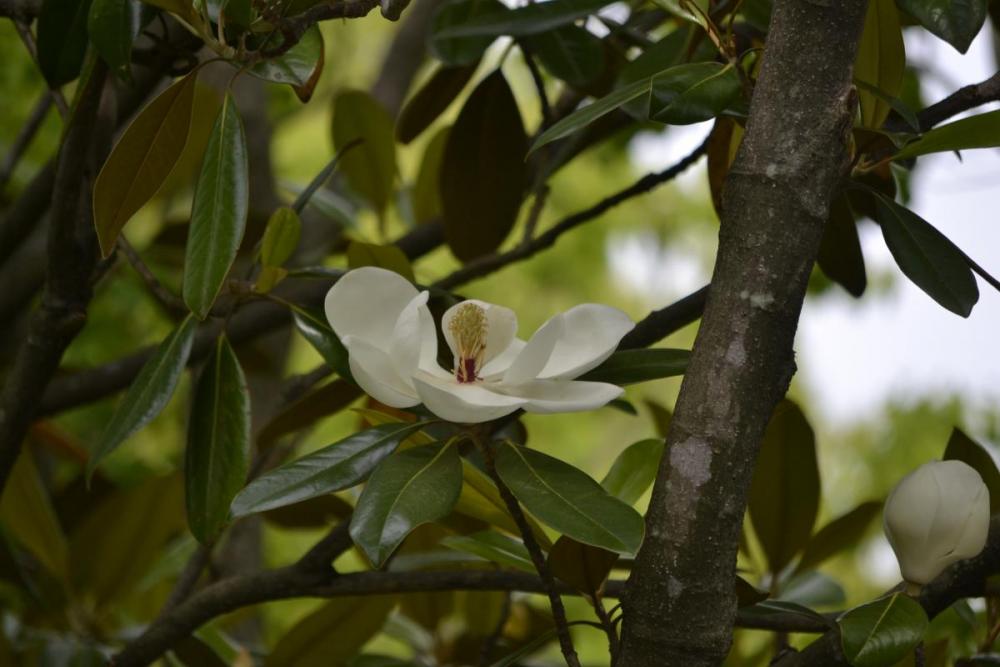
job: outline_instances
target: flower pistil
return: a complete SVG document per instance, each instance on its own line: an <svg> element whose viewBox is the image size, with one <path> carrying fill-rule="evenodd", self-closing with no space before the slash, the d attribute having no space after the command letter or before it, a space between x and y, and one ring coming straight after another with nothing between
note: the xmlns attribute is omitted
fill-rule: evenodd
<svg viewBox="0 0 1000 667"><path fill-rule="evenodd" d="M449 330L454 340L457 353L454 372L459 383L471 383L479 379L477 373L482 363L487 341L488 326L485 309L476 304L469 301L460 306L454 316L449 323Z"/></svg>

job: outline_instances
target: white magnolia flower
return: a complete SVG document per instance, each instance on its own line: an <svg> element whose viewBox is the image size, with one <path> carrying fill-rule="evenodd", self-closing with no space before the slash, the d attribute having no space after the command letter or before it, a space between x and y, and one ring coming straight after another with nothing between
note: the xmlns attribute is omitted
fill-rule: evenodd
<svg viewBox="0 0 1000 667"><path fill-rule="evenodd" d="M398 274L370 266L349 271L330 289L324 304L329 322L349 353L349 364L356 381L369 395L391 407L408 408L422 403L435 415L455 423L477 423L496 419L520 409L540 413L571 412L597 408L620 396L624 390L612 384L572 380L606 360L634 324L623 312L607 306L584 303L550 319L526 342L516 337L518 319L511 309L476 300L467 300L448 309L442 317L443 334L455 358L452 372L446 371L437 364L438 341L433 319L427 306L428 292L421 292Z"/></svg>
<svg viewBox="0 0 1000 667"><path fill-rule="evenodd" d="M883 514L884 531L897 557L903 578L911 584L922 585L931 581L948 566L957 561L977 556L985 547L990 519L990 494L978 472L959 460L928 462L901 480L888 497Z"/></svg>

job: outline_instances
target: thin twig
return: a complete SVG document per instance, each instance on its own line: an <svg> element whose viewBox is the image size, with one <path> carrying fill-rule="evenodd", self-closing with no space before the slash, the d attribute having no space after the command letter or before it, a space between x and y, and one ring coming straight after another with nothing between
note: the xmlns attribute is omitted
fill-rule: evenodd
<svg viewBox="0 0 1000 667"><path fill-rule="evenodd" d="M127 240L124 236L120 236L117 243L119 249L142 280L148 291L167 313L173 316L183 316L188 313L188 309L183 300L168 289L160 282L132 245Z"/></svg>
<svg viewBox="0 0 1000 667"><path fill-rule="evenodd" d="M546 184L542 183L536 189L532 206L526 221L522 240L522 244L526 244L530 243L534 236L537 225L545 206L550 190Z"/></svg>
<svg viewBox="0 0 1000 667"><path fill-rule="evenodd" d="M39 98L11 146L0 168L0 191L6 186L12 176L17 165L36 135L53 103L53 95L47 91Z"/></svg>
<svg viewBox="0 0 1000 667"><path fill-rule="evenodd" d="M1000 100L1000 71L989 78L977 84L968 85L961 88L934 104L920 111L917 115L921 131L927 131L942 122L956 115L987 103Z"/></svg>
<svg viewBox="0 0 1000 667"><path fill-rule="evenodd" d="M496 469L494 454L490 444L481 442L477 437L476 442L484 458L486 470L494 482L511 516L518 527L533 564L541 579L548 597L556 628L557 635L562 653L569 667L580 667L579 660L572 643L567 622L566 613L554 578L539 545L518 501L500 477Z"/></svg>
<svg viewBox="0 0 1000 667"><path fill-rule="evenodd" d="M619 646L619 638L617 629L605 607L601 595L592 599L595 612L608 639L609 646L610 662L611 665L616 665L618 660Z"/></svg>
<svg viewBox="0 0 1000 667"><path fill-rule="evenodd" d="M687 156L674 165L660 172L648 174L632 185L602 200L589 208L569 216L527 243L523 243L506 253L489 255L473 261L431 285L439 289L448 289L488 275L512 263L526 259L553 245L561 235L585 223L598 217L619 204L638 195L646 193L658 186L673 179L699 160L707 149L707 138Z"/></svg>

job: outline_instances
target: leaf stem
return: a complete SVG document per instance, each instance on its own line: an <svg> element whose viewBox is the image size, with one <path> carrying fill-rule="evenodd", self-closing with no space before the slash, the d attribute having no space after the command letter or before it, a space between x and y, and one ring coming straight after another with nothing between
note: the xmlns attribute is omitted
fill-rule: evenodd
<svg viewBox="0 0 1000 667"><path fill-rule="evenodd" d="M478 437L474 439L483 456L488 474L497 486L499 493L521 534L534 566L542 581L548 597L556 626L560 647L568 667L580 667L580 663L571 640L565 610L553 576L547 564L543 553L535 537L524 513L510 489L505 485L496 470L494 453L490 444L483 443Z"/></svg>

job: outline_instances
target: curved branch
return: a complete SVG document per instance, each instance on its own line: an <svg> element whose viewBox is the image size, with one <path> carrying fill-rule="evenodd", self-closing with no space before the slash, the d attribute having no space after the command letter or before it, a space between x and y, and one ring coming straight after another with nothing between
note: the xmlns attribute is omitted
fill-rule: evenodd
<svg viewBox="0 0 1000 667"><path fill-rule="evenodd" d="M925 132L942 122L958 114L988 103L1000 100L1000 71L984 81L963 87L936 103L920 111L917 115L921 131Z"/></svg>

